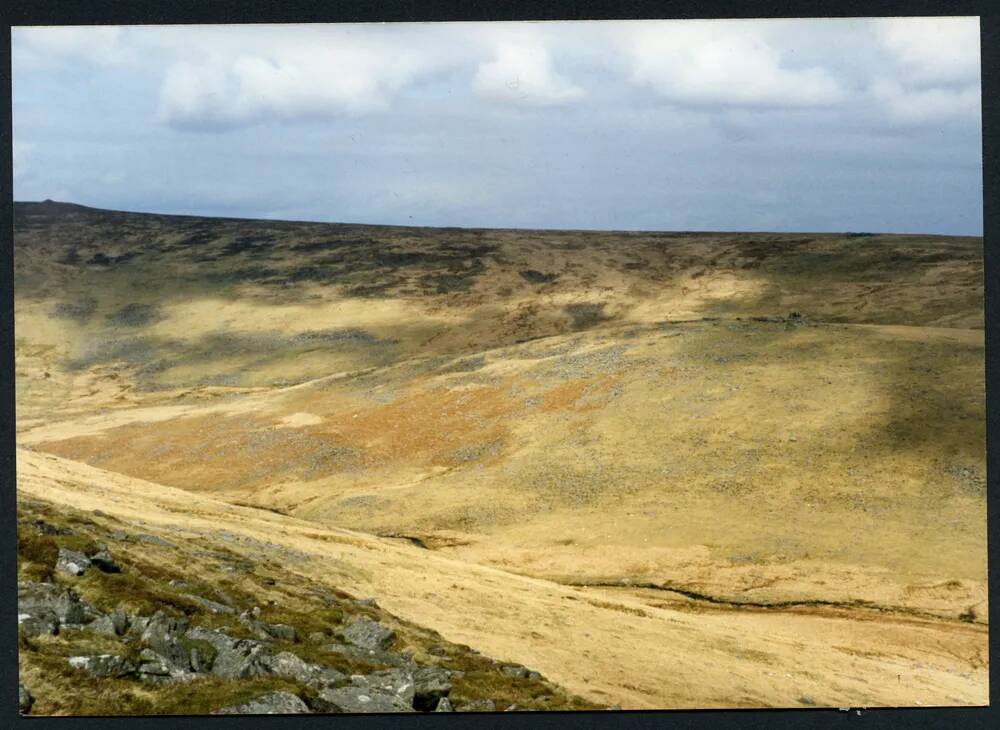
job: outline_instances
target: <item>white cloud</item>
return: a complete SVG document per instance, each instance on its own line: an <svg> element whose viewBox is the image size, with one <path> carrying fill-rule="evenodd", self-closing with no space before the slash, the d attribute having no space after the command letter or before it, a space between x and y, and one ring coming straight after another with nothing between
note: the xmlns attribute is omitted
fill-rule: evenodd
<svg viewBox="0 0 1000 730"><path fill-rule="evenodd" d="M122 28L115 26L55 26L51 27L17 27L12 29L12 55L15 65L26 67L39 67L61 63L71 59L103 66L110 66L128 61L130 55L123 41Z"/></svg>
<svg viewBox="0 0 1000 730"><path fill-rule="evenodd" d="M522 43L501 43L497 48L495 58L488 62L480 64L474 77L473 88L480 97L494 101L539 106L551 106L577 101L585 96L584 90L556 72L547 49L539 43L529 45Z"/></svg>
<svg viewBox="0 0 1000 730"><path fill-rule="evenodd" d="M937 85L978 83L980 71L980 38L978 17L929 17L925 18L887 18L874 21L876 34L883 46L891 55L896 65L910 83Z"/></svg>
<svg viewBox="0 0 1000 730"><path fill-rule="evenodd" d="M442 68L441 60L417 47L393 45L380 39L356 40L348 33L335 31L329 32L278 33L239 45L213 46L185 56L195 56L171 64L166 71L160 93L160 115L163 120L178 127L229 127L269 119L289 119L365 113L385 109L393 96L409 83Z"/></svg>
<svg viewBox="0 0 1000 730"><path fill-rule="evenodd" d="M925 124L964 118L975 118L981 114L981 94L978 86L967 86L959 88L947 87L938 87L918 89L908 89L897 81L885 77L875 81L869 90L871 95L882 105L890 119L896 122L906 124Z"/></svg>
<svg viewBox="0 0 1000 730"><path fill-rule="evenodd" d="M783 107L818 107L831 105L843 100L847 94L840 82L825 69L817 66L798 68L787 63L795 51L791 34L779 35L771 31L777 27L761 21L674 21L632 24L631 32L623 35L622 42L631 67L629 74L632 82L652 89L667 100L682 106Z"/></svg>

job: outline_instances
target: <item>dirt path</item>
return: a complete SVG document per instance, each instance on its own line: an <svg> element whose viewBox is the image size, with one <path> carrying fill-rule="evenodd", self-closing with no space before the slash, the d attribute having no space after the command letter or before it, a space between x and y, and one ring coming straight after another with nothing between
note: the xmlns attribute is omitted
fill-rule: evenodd
<svg viewBox="0 0 1000 730"><path fill-rule="evenodd" d="M958 622L915 619L860 612L841 616L730 610L693 611L658 608L614 589L574 588L461 561L413 546L249 508L235 507L207 497L105 471L22 448L18 452L18 488L21 495L104 512L176 540L195 533L216 534L223 529L239 538L225 546L254 557L254 540L305 553L312 559L294 568L313 579L362 595L375 596L386 609L499 659L516 661L537 669L574 692L594 700L630 708L699 708L761 706L854 706L983 704L988 703L987 628Z"/></svg>

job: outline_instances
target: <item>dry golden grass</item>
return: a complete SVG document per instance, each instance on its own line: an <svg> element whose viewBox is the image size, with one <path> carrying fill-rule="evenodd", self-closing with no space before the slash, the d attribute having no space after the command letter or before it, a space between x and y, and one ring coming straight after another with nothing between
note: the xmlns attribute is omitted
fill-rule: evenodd
<svg viewBox="0 0 1000 730"><path fill-rule="evenodd" d="M865 671L870 691L841 678L840 654L826 655L805 693L849 704L979 701L984 691L979 655L986 622L985 427L981 240L942 237L779 234L660 234L443 230L126 217L129 230L147 243L135 258L113 266L85 264L96 253L127 254L118 218L22 209L15 250L19 444L148 482L147 490L175 487L211 500L259 506L311 531L295 537L338 561L339 578L385 592L409 618L547 670L593 701L648 707L795 704L786 678L761 668L773 630L792 632L777 662L790 661L792 645L819 647L827 640L863 653L893 631L892 652L875 651ZM698 688L696 675L654 688L642 676L667 668L634 659L647 646L674 646L679 637L640 627L682 620L692 672L717 657L713 630L731 641L712 692ZM937 632L959 661L933 680L893 663L896 650L918 663L925 632ZM533 637L513 615L500 618L489 607L493 580L510 581L515 609L563 631ZM372 575L371 553L383 552L431 574L446 564L435 591L380 561L399 586ZM584 671L565 650L587 633L592 620L603 626ZM433 602L470 591L459 625ZM338 528L402 538L355 542ZM627 642L612 621L626 616L637 634ZM561 623L550 607L585 611ZM170 509L194 518L195 498ZM757 614L730 604L782 607ZM913 680L905 692L888 667ZM555 584L592 585L564 593Z"/></svg>

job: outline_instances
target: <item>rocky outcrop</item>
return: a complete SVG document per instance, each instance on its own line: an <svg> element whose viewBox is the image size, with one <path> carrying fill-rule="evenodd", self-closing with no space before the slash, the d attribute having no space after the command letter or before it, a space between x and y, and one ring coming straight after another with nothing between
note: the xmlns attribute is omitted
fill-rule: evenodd
<svg viewBox="0 0 1000 730"><path fill-rule="evenodd" d="M328 713L398 713L413 712L413 708L398 695L389 691L354 685L346 687L324 689L312 700L312 709L317 712Z"/></svg>
<svg viewBox="0 0 1000 730"><path fill-rule="evenodd" d="M212 714L266 715L271 714L305 714L311 711L304 701L294 694L287 692L273 692L253 699L239 705L226 707L216 710Z"/></svg>
<svg viewBox="0 0 1000 730"><path fill-rule="evenodd" d="M360 648L370 650L383 651L389 648L395 639L395 631L367 618L363 617L352 622L343 632L344 639L349 643Z"/></svg>
<svg viewBox="0 0 1000 730"><path fill-rule="evenodd" d="M71 576L79 576L84 574L91 565L91 561L84 553L64 548L59 548L58 555L55 566L57 571Z"/></svg>
<svg viewBox="0 0 1000 730"><path fill-rule="evenodd" d="M71 589L52 583L42 583L30 581L19 581L18 586L18 622L27 635L56 634L60 626L82 624L98 615L91 606L80 599L79 595Z"/></svg>
<svg viewBox="0 0 1000 730"><path fill-rule="evenodd" d="M108 654L89 656L73 656L68 658L68 662L71 667L85 671L95 676L114 678L125 677L136 674L137 668L135 663L124 657Z"/></svg>

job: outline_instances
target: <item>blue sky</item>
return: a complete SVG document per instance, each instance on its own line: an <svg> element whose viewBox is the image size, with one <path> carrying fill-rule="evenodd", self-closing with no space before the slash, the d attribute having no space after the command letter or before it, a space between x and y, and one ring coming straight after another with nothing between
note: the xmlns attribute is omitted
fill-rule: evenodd
<svg viewBox="0 0 1000 730"><path fill-rule="evenodd" d="M978 20L971 18L659 21L242 26L19 28L13 30L14 197L18 200L57 199L116 209L209 215L418 225L671 230L884 231L982 235L982 183Z"/></svg>

